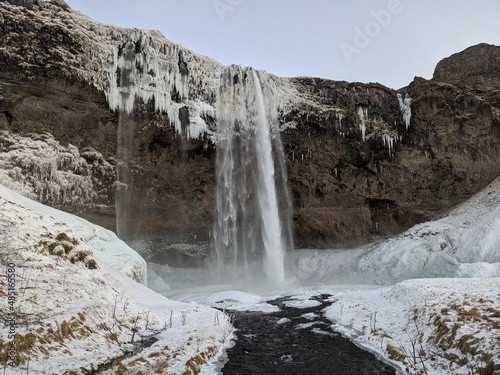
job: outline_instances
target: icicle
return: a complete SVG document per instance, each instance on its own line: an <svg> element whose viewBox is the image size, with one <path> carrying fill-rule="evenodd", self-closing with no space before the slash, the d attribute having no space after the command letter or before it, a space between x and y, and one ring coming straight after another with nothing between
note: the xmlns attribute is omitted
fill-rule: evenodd
<svg viewBox="0 0 500 375"><path fill-rule="evenodd" d="M337 112L336 115L336 119L337 117L339 127L342 128L342 121L344 117L345 116L341 113Z"/></svg>
<svg viewBox="0 0 500 375"><path fill-rule="evenodd" d="M411 105L412 99L406 94L404 100L401 95L398 92L397 96L399 105L407 131L410 125L411 115Z"/></svg>
<svg viewBox="0 0 500 375"><path fill-rule="evenodd" d="M362 140L365 141L366 129L366 122L367 114L367 110L365 107L364 110L361 106L359 107L358 108L358 115L360 119L361 123L359 127L362 135Z"/></svg>

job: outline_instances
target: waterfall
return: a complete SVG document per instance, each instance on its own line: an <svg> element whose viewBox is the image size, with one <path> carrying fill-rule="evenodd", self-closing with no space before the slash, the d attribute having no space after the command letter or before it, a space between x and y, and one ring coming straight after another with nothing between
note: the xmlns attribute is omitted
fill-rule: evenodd
<svg viewBox="0 0 500 375"><path fill-rule="evenodd" d="M216 173L217 173L216 216L214 230L214 239L218 262L218 273L233 281L250 280L262 280L262 275L270 284L281 284L285 279L284 261L286 249L291 246L289 222L286 218L290 205L286 182L285 162L275 158L283 158L283 153L278 126L276 101L266 73L258 73L250 69L237 66L230 66L222 74L216 102L217 131L215 137L217 148Z"/></svg>
<svg viewBox="0 0 500 375"><path fill-rule="evenodd" d="M117 180L115 183L116 191L115 195L116 217L116 233L119 238L126 241L131 239L131 229L134 227L130 220L129 214L132 209L131 205L133 201L132 193L133 191L133 178L130 169L130 163L132 159L134 132L134 126L133 122L129 121L126 113L120 112L117 130L117 163L116 167L117 175Z"/></svg>

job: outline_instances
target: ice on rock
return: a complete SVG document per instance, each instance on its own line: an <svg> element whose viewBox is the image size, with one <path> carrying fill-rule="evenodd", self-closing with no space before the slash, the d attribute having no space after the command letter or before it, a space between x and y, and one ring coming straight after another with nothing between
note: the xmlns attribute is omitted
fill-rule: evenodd
<svg viewBox="0 0 500 375"><path fill-rule="evenodd" d="M359 108L358 106L358 115L360 119L361 122L359 126L362 136L362 140L365 141L366 133L366 120L368 116L367 111L368 113L367 108L364 108L360 106Z"/></svg>
<svg viewBox="0 0 500 375"><path fill-rule="evenodd" d="M0 150L0 182L6 186L20 192L27 197L44 202L49 202L54 205L61 205L77 207L84 205L91 205L99 195L96 182L93 177L93 173L108 174L113 174L113 167L105 161L100 153L89 151L89 154L79 152L78 148L70 144L65 146L56 141L52 135L46 134L32 134L31 137L26 137L3 130L0 134L0 139L4 145ZM87 157L94 162L87 162L83 156Z"/></svg>
<svg viewBox="0 0 500 375"><path fill-rule="evenodd" d="M400 109L407 131L411 123L410 122L412 113L411 112L411 105L412 99L406 93L404 99L400 93L398 93L397 96Z"/></svg>
<svg viewBox="0 0 500 375"><path fill-rule="evenodd" d="M204 80L216 79L219 69L214 69L210 74L205 67L193 66L189 63L197 60L179 46L169 42L154 33L145 31L132 30L124 35L126 43L113 46L112 62L108 67L108 85L105 91L110 108L115 111L132 112L136 99L140 99L145 103L153 101L156 110L166 113L172 126L176 129L177 133L185 136L189 139L199 137L209 129L200 114L196 101L203 92L190 92L192 87L199 88ZM183 124L179 115L180 108L187 108L189 115L189 124ZM203 72L203 77L196 76L199 72ZM187 131L183 131L183 127L188 127ZM215 63L210 64L217 68Z"/></svg>

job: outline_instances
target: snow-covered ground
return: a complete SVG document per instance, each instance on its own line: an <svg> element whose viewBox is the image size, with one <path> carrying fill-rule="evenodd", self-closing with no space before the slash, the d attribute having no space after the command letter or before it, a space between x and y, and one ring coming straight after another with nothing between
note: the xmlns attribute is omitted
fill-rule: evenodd
<svg viewBox="0 0 500 375"><path fill-rule="evenodd" d="M313 294L329 293L336 302L325 312L337 330L361 346L394 363L402 374L500 374L500 178L489 186L439 220L418 225L400 235L375 244L348 250L303 250L295 252L289 259L288 270L290 286L282 290L256 292L247 286L240 291L211 292L205 288L196 293L196 289L187 290L181 295L163 290L167 294L184 301L192 300L218 307L267 312L275 311L276 307L266 304L267 300L286 295L296 298L293 307L308 306L315 302L310 299ZM201 275L193 270L178 270L152 265L155 277L161 276L177 286L179 280L193 287L197 281L209 279L209 275Z"/></svg>
<svg viewBox="0 0 500 375"><path fill-rule="evenodd" d="M71 215L40 205L0 185L0 254L3 265L13 261L16 265L16 335L21 364L13 374L26 372L28 361L31 373L62 373L69 369L98 369L110 374L122 370L179 374L206 363L201 372L206 375L218 373L214 361L223 350L232 334L232 327L226 315L210 307L271 312L277 308L265 302L283 295L292 295L294 300L286 303L297 308L312 306L314 294L328 293L335 302L325 312L337 330L360 345L395 363L403 374L493 374L499 372L500 356L500 179L440 220L419 225L400 235L379 243L352 250L298 251L289 260L289 287L268 291L233 290L234 286L206 286L208 276L199 270L179 270L150 265L149 285L172 298L168 299L123 275L128 275L144 283L146 276L144 260L110 232ZM2 325L0 353L7 353L9 325ZM182 291L169 290L169 286L194 286L197 278L205 283L205 288ZM2 268L0 296L7 296L7 268ZM7 298L1 298L1 306L4 317L9 307ZM154 336L158 342L147 341Z"/></svg>
<svg viewBox="0 0 500 375"><path fill-rule="evenodd" d="M305 250L296 252L290 259L290 266L293 275L297 276L303 283L319 284L380 284L387 285L414 278L483 277L500 277L500 179L497 179L485 189L454 209L445 217L439 220L420 224L399 235L378 243L354 249L325 251L319 250Z"/></svg>
<svg viewBox="0 0 500 375"><path fill-rule="evenodd" d="M0 309L3 321L0 331L0 357L3 363L9 362L10 334L15 333L16 351L18 366L5 366L5 374L23 374L27 373L36 374L88 373L98 370L103 374L132 373L195 374L207 362L221 353L232 334L232 326L225 315L205 305L183 303L169 300L125 275L130 276L143 283L146 279L145 261L112 233L76 217L32 201L0 185L0 259L2 266L0 274ZM15 301L10 305L8 297L8 283L15 279ZM15 311L15 321L9 320L14 316L9 313Z"/></svg>

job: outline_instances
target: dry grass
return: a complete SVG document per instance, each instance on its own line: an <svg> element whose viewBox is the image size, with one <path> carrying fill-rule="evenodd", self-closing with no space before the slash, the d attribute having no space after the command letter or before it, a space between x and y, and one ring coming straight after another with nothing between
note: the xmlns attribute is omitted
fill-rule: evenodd
<svg viewBox="0 0 500 375"><path fill-rule="evenodd" d="M39 241L35 248L39 253L47 253L54 256L68 260L73 264L82 263L89 269L98 269L98 264L92 256L92 252L85 249L78 249L77 246L81 243L75 238L70 238L67 233L61 232L55 238L50 235Z"/></svg>
<svg viewBox="0 0 500 375"><path fill-rule="evenodd" d="M144 364L148 365L151 363L143 357L139 357L128 364L130 366L132 366Z"/></svg>
<svg viewBox="0 0 500 375"><path fill-rule="evenodd" d="M209 346L206 350L191 358L186 362L186 369L182 375L195 375L199 374L201 370L201 366L206 363L208 359L209 359L217 352L217 348L213 346Z"/></svg>
<svg viewBox="0 0 500 375"><path fill-rule="evenodd" d="M406 359L406 355L398 348L390 344L387 344L386 348L389 358L397 361L404 362Z"/></svg>
<svg viewBox="0 0 500 375"><path fill-rule="evenodd" d="M169 363L167 360L163 359L159 361L158 361L155 369L155 373L159 374L163 374L168 368L169 367Z"/></svg>
<svg viewBox="0 0 500 375"><path fill-rule="evenodd" d="M481 344L481 339L475 336L474 333L459 334L459 330L463 327L467 328L468 332L490 331L493 335L496 330L500 329L500 310L493 307L485 307L481 304L472 307L469 303L451 305L449 309L441 309L441 315L433 314L433 324L435 328L432 336L430 336L429 341L435 347L437 351L442 357L459 366L467 366L473 374L488 375L500 370L500 365L495 365L493 359L495 354L486 352Z"/></svg>
<svg viewBox="0 0 500 375"><path fill-rule="evenodd" d="M9 342L4 342L1 338L0 341L0 365L3 367L8 362L9 356L8 354Z"/></svg>
<svg viewBox="0 0 500 375"><path fill-rule="evenodd" d="M115 374L116 375L125 375L129 374L129 373L126 367L121 363L119 363L116 369Z"/></svg>
<svg viewBox="0 0 500 375"><path fill-rule="evenodd" d="M17 333L15 334L16 352L16 364L18 365L25 364L28 359L36 341L36 335L32 333L28 333L24 335Z"/></svg>

